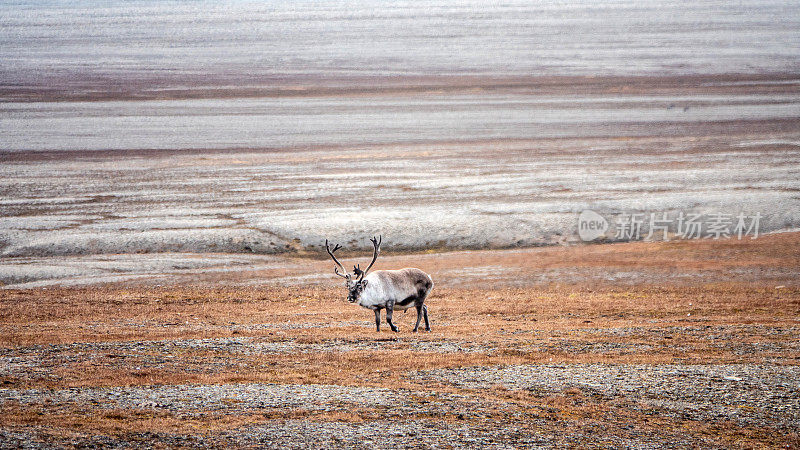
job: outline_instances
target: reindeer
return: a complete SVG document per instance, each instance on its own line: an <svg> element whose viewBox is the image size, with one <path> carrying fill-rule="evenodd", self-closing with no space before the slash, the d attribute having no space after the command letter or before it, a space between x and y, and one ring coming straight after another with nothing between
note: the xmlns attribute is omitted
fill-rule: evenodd
<svg viewBox="0 0 800 450"><path fill-rule="evenodd" d="M348 301L374 311L375 315L376 331L380 332L380 309L386 309L386 321L392 331L397 332L398 328L392 323L393 310L400 310L404 311L413 306L417 312L416 324L412 332L417 332L422 318L424 317L426 331L430 331L427 308L424 302L433 286L432 278L420 269L414 268L407 268L396 270L376 270L370 274L370 270L378 258L382 237L377 239L374 237L370 239L374 248L372 261L366 269L362 271L359 265L354 266L355 281L333 254L342 247L338 244L331 249L326 239L325 245L328 253L338 267L334 267L335 274L346 279L346 286L348 290Z"/></svg>

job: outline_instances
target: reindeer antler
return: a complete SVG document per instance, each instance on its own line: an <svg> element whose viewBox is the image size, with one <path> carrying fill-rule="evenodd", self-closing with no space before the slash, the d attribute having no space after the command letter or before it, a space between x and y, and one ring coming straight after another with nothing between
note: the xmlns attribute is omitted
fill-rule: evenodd
<svg viewBox="0 0 800 450"><path fill-rule="evenodd" d="M374 248L372 261L365 271L360 271L360 265L357 267L358 269L357 275L359 276L358 281L362 280L367 274L376 261L379 255L380 246L382 241L382 235L377 238L373 236L370 240L372 243Z"/></svg>
<svg viewBox="0 0 800 450"><path fill-rule="evenodd" d="M338 267L335 267L334 270L335 274L343 278L350 279L351 277L347 272L345 268L337 259L333 254L342 247L337 243L331 251L327 238L325 242L326 249L328 253ZM344 273L344 275L338 272L339 267Z"/></svg>

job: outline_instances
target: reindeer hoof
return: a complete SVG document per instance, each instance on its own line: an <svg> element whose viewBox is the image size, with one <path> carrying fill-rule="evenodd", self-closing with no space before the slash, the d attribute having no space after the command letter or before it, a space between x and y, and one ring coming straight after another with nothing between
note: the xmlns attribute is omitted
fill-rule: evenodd
<svg viewBox="0 0 800 450"><path fill-rule="evenodd" d="M393 332L399 332L399 328L395 327L393 327L391 328Z"/></svg>

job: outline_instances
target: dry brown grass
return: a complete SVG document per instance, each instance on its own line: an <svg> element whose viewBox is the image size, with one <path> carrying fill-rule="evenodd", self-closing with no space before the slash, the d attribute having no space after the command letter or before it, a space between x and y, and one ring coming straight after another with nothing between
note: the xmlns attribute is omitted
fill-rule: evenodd
<svg viewBox="0 0 800 450"><path fill-rule="evenodd" d="M19 388L249 382L310 383L399 387L416 387L404 376L408 371L467 366L557 362L566 363L723 363L760 362L777 356L790 365L800 361L800 353L736 355L734 346L715 345L701 334L674 332L598 336L579 330L630 327L665 329L690 326L731 327L732 338L740 342L756 341L782 343L786 336L761 335L750 328L737 330L738 325L796 326L800 303L800 290L732 284L673 287L553 286L491 290L439 288L429 303L434 332L410 334L413 313L400 315L401 333L374 332L370 313L342 302L339 289L197 289L167 288L156 290L89 288L5 293L3 307L14 311L4 315L2 341L5 346L83 342L128 341L229 337L252 337L257 342L320 344L374 343L376 348L350 352L273 353L231 356L214 351L184 350L173 352L169 360L153 368L144 354L124 355L102 354L53 367L48 378L5 378L3 386ZM416 342L448 343L477 350L471 353L441 353L414 350ZM256 329L240 331L232 327L259 324L334 323L330 327ZM642 349L594 351L580 347L607 343L640 344ZM127 364L117 363L122 355Z"/></svg>
<svg viewBox="0 0 800 450"><path fill-rule="evenodd" d="M800 288L789 279L781 289L772 281L614 284L610 283L564 283L479 286L479 282L449 286L447 277L440 278L429 302L433 333L409 333L414 314L399 314L401 333L374 332L371 313L344 302L340 286L244 287L222 286L107 286L0 291L0 344L10 351L21 346L98 342L130 342L200 338L248 337L252 342L307 346L307 352L232 354L213 349L181 348L166 353L156 349L119 354L104 350L53 348L50 354L64 357L41 361L44 372L2 377L4 388L63 388L70 387L239 383L248 382L369 386L456 393L460 390L445 383L424 382L407 375L412 371L469 366L535 363L762 363L799 364L798 351L736 353L737 346L753 343L785 345L787 337L768 330L796 327L800 316ZM516 265L530 271L552 265L597 265L606 268L674 265L689 270L724 270L730 267L775 267L795 270L799 265L800 232L743 241L605 245L512 252L466 252L424 260L434 274L444 263ZM678 432L684 428L726 446L798 445L798 438L720 422L709 423L647 416L615 401L593 399L576 389L543 397L532 393L499 388L472 393L489 401L502 402L526 417L583 427L636 427L652 430L666 429ZM56 424L57 433L84 432L118 435L135 430L159 430L167 432L213 432L271 420L293 418L320 421L369 421L385 417L386 411L365 409L345 415L337 412L275 411L188 419L168 414L133 410L107 411L99 415L84 411L41 412L37 407L4 402L0 416L2 426L18 429ZM420 350L420 345L450 343L471 352ZM729 343L706 338L702 326L726 333ZM363 345L358 351L330 351L330 345ZM502 420L509 412L501 409L480 420ZM609 344L625 344L620 349L595 349ZM436 420L463 420L454 415ZM616 329L630 329L626 334L614 334Z"/></svg>

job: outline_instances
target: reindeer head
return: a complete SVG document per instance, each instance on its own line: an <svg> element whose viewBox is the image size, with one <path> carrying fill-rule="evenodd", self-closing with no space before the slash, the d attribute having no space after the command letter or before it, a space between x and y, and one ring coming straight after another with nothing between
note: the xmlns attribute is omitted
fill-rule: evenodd
<svg viewBox="0 0 800 450"><path fill-rule="evenodd" d="M361 294L368 284L368 280L364 279L377 259L382 237L376 238L374 237L370 239L374 248L373 257L371 262L367 269L362 271L360 268L360 264L355 266L353 272L356 278L354 280L353 275L348 273L344 267L336 258L333 254L342 247L337 244L331 249L327 240L325 244L327 252L337 265L334 269L335 274L345 279L345 285L348 290L348 301L352 303L357 302ZM340 268L343 273L338 272Z"/></svg>

